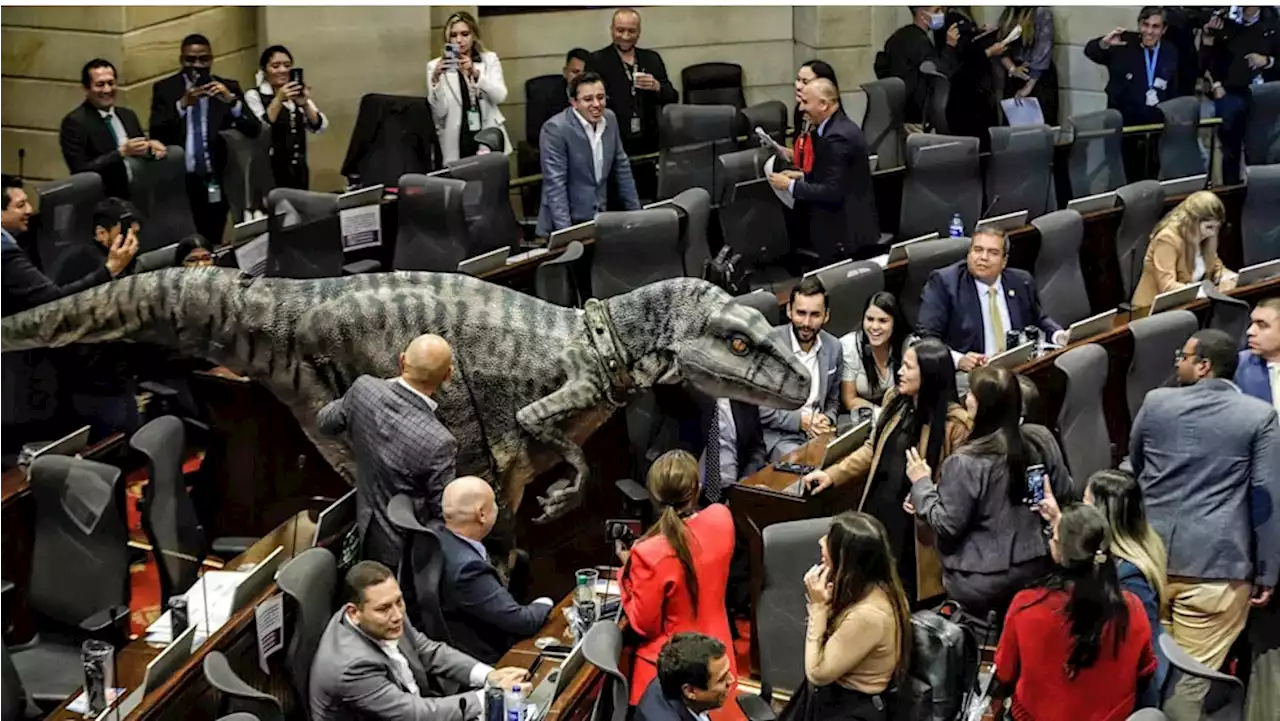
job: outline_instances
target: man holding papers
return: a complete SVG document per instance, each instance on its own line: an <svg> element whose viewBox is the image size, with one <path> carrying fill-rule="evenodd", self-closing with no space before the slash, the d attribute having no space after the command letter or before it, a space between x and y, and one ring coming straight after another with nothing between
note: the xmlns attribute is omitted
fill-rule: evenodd
<svg viewBox="0 0 1280 721"><path fill-rule="evenodd" d="M862 131L843 111L838 90L832 82L819 77L801 90L801 108L807 121L814 129L812 170L806 173L798 170L770 174L770 183L776 190L788 190L797 202L807 204L810 212L810 240L823 265L848 258L861 248L878 244L879 236L866 141Z"/></svg>

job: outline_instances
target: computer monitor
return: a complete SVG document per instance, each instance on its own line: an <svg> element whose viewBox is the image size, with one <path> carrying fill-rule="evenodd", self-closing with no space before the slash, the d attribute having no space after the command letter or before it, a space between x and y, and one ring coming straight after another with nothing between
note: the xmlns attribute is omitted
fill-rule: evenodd
<svg viewBox="0 0 1280 721"><path fill-rule="evenodd" d="M1110 191L1094 195L1073 199L1068 202L1067 209L1072 209L1082 214L1101 211L1115 207L1117 199L1117 195L1115 191Z"/></svg>
<svg viewBox="0 0 1280 721"><path fill-rule="evenodd" d="M318 517L312 547L320 547L325 545L329 540L337 537L340 532L355 522L356 506L356 490L352 489L321 511Z"/></svg>
<svg viewBox="0 0 1280 721"><path fill-rule="evenodd" d="M1208 180L1207 173L1159 181L1165 192L1165 198L1171 198L1175 196L1184 196L1206 188Z"/></svg>
<svg viewBox="0 0 1280 721"><path fill-rule="evenodd" d="M277 546L271 553L251 570L246 578L237 585L233 593L231 612L241 609L254 599L273 582L277 571L283 561L283 546Z"/></svg>
<svg viewBox="0 0 1280 721"><path fill-rule="evenodd" d="M924 241L935 240L940 237L938 232L933 232L893 244L890 248L888 262L892 263L906 260L906 247Z"/></svg>
<svg viewBox="0 0 1280 721"><path fill-rule="evenodd" d="M975 228L974 233L983 230L1000 230L1009 232L1026 225L1029 214L1029 210L1023 210L979 220Z"/></svg>
<svg viewBox="0 0 1280 721"><path fill-rule="evenodd" d="M1163 293L1155 296L1149 314L1152 315L1193 302L1198 297L1202 287L1202 283L1193 283L1186 286Z"/></svg>
<svg viewBox="0 0 1280 721"><path fill-rule="evenodd" d="M548 251L564 247L574 240L583 241L593 238L595 234L595 219L574 225L551 233L546 247Z"/></svg>
<svg viewBox="0 0 1280 721"><path fill-rule="evenodd" d="M35 450L30 457L32 461L44 455L51 455L74 456L84 450L88 445L90 437L91 427L86 425L67 435Z"/></svg>

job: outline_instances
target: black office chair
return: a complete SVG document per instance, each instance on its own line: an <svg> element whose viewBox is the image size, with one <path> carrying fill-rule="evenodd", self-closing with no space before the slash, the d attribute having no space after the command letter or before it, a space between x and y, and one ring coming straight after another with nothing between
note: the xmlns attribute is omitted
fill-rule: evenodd
<svg viewBox="0 0 1280 721"><path fill-rule="evenodd" d="M333 602L337 578L336 560L332 552L324 548L310 548L290 560L280 570L276 582L295 609L289 632L289 642L285 658L285 666L305 717L310 715L308 688L311 666L320 641L334 611Z"/></svg>
<svg viewBox="0 0 1280 721"><path fill-rule="evenodd" d="M659 125L658 199L670 198L691 187L701 187L711 192L715 187L716 158L720 155L735 150L737 146L735 134L737 107L730 105L686 105L670 104L663 107Z"/></svg>
<svg viewBox="0 0 1280 721"><path fill-rule="evenodd" d="M36 193L40 215L34 244L44 275L57 278L64 258L73 251L92 241L94 235L93 210L104 197L101 176L94 172L78 173L66 178L36 185Z"/></svg>
<svg viewBox="0 0 1280 721"><path fill-rule="evenodd" d="M774 293L762 289L758 289L735 297L732 301L758 310L772 327L781 323L781 312L777 297Z"/></svg>
<svg viewBox="0 0 1280 721"><path fill-rule="evenodd" d="M1117 188L1117 194L1122 208L1120 225L1116 233L1115 246L1126 302L1131 298L1140 274L1149 242L1151 232L1164 213L1165 197L1164 187L1156 180L1143 180Z"/></svg>
<svg viewBox="0 0 1280 721"><path fill-rule="evenodd" d="M1066 390L1057 420L1062 449L1071 474L1078 484L1077 498L1083 494L1085 480L1095 472L1112 467L1111 444L1103 408L1103 395L1108 372L1108 359L1106 351L1100 344L1088 343L1066 351L1054 360L1054 365L1066 376Z"/></svg>
<svg viewBox="0 0 1280 721"><path fill-rule="evenodd" d="M917 133L907 137L906 169L900 211L898 237L903 239L916 237L932 232L947 233L954 214L960 213L966 233L971 232L982 212L982 188L979 157L979 142L978 138Z"/></svg>
<svg viewBox="0 0 1280 721"><path fill-rule="evenodd" d="M218 706L220 715L237 712L245 712L253 715L262 721L285 721L283 710L278 699L249 685L232 669L226 657L221 651L211 649L205 657L202 666L205 679L219 696Z"/></svg>
<svg viewBox="0 0 1280 721"><path fill-rule="evenodd" d="M0 689L0 721L21 721L40 717L39 710L33 707L28 698L24 687L16 669L13 664L7 645L0 647L0 669L2 669L2 689Z"/></svg>
<svg viewBox="0 0 1280 721"><path fill-rule="evenodd" d="M792 252L782 205L767 180L741 182L733 189L729 200L721 203L718 215L725 245L741 256L737 268L751 273L748 282L751 287L769 287L792 278L792 272L782 264Z"/></svg>
<svg viewBox="0 0 1280 721"><path fill-rule="evenodd" d="M906 247L906 274L899 299L904 318L910 327L916 326L923 291L929 277L933 271L961 260L966 257L971 241L967 236L959 238L942 238L934 240L917 242Z"/></svg>
<svg viewBox="0 0 1280 721"><path fill-rule="evenodd" d="M398 222L397 238L393 266L397 270L456 272L459 263L467 258L471 244L470 233L464 212L464 198L467 182L458 179L406 174L399 179Z"/></svg>
<svg viewBox="0 0 1280 721"><path fill-rule="evenodd" d="M270 159L271 131L261 132L254 138L249 138L235 128L219 131L227 149L227 161L222 175L223 193L228 205L233 223L244 219L246 211L266 211L268 194L275 188Z"/></svg>
<svg viewBox="0 0 1280 721"><path fill-rule="evenodd" d="M198 579L206 553L210 548L223 559L229 559L249 548L257 540L249 537L218 538L209 544L195 507L188 492L183 467L186 452L185 431L182 420L168 414L148 422L129 439L129 446L147 458L148 480L138 504L143 528L152 547L161 587L161 605L165 605L172 596L185 593Z"/></svg>
<svg viewBox="0 0 1280 721"><path fill-rule="evenodd" d="M1206 158L1201 152L1199 137L1201 99L1194 96L1183 96L1164 101L1157 106L1164 118L1164 128L1159 137L1158 145L1159 163L1159 179L1164 180L1202 174L1206 172Z"/></svg>
<svg viewBox="0 0 1280 721"><path fill-rule="evenodd" d="M510 201L510 165L505 155L498 152L451 161L447 164L450 176L467 183L463 196L463 202L470 242L468 257L472 257L507 246L516 252L520 244L521 230Z"/></svg>
<svg viewBox="0 0 1280 721"><path fill-rule="evenodd" d="M120 649L127 640L130 590L128 534L124 518L119 469L92 461L64 456L42 456L31 465L28 476L35 501L34 538L28 594L39 632L36 641L20 651L11 650L11 659L30 699L43 709L51 709L71 695L84 681L80 656L81 643L90 637L106 641Z"/></svg>
<svg viewBox="0 0 1280 721"><path fill-rule="evenodd" d="M360 186L386 185L394 186L397 180L407 174L423 174L433 172L443 167L443 160L430 108L425 97L378 94L366 94L361 99L355 124L341 169L342 175Z"/></svg>
<svg viewBox="0 0 1280 721"><path fill-rule="evenodd" d="M827 305L830 310L830 316L825 329L837 338L861 328L863 311L871 296L884 289L884 276L882 267L874 261L856 261L842 264L819 272L818 277L827 291Z"/></svg>
<svg viewBox="0 0 1280 721"><path fill-rule="evenodd" d="M901 78L891 77L865 83L861 85L866 97L866 107L863 118L862 128L867 141L868 154L878 156L877 169L895 168L903 165L905 154L905 138L904 119L906 96L905 84Z"/></svg>
<svg viewBox="0 0 1280 721"><path fill-rule="evenodd" d="M690 277L702 277L705 265L710 258L707 230L711 212L711 195L703 188L690 188L673 197L671 205L680 211L679 223L680 227L679 246L683 261L684 275Z"/></svg>
<svg viewBox="0 0 1280 721"><path fill-rule="evenodd" d="M1165 699L1170 698L1181 676L1190 676L1209 682L1209 691L1206 695L1200 718L1204 721L1244 721L1246 690L1241 680L1232 675L1214 670L1194 659L1177 643L1172 634L1166 633L1161 635L1158 642L1170 665L1169 675L1165 685Z"/></svg>
<svg viewBox="0 0 1280 721"><path fill-rule="evenodd" d="M742 67L736 63L716 62L706 62L685 67L682 71L682 85L685 105L730 105L739 110L746 106L743 84Z"/></svg>
<svg viewBox="0 0 1280 721"><path fill-rule="evenodd" d="M679 219L675 208L659 207L647 210L598 213L596 217L596 235L590 271L592 297L606 298L625 293L655 281L684 276L683 256L679 244Z"/></svg>
<svg viewBox="0 0 1280 721"><path fill-rule="evenodd" d="M1127 183L1123 159L1122 137L1123 133L1123 120L1119 110L1110 109L1072 116L1062 125L1063 133L1071 138L1068 156L1071 198L1079 198L1115 190Z"/></svg>
<svg viewBox="0 0 1280 721"><path fill-rule="evenodd" d="M1165 385L1174 377L1174 354L1182 348L1188 338L1198 330L1198 320L1192 312L1185 310L1171 310L1131 321L1129 327L1133 340L1133 353L1126 375L1126 394L1131 424L1136 417L1149 391Z"/></svg>
<svg viewBox="0 0 1280 721"><path fill-rule="evenodd" d="M1249 166L1275 164L1280 163L1280 82L1274 81L1251 86L1251 101L1245 125L1244 155Z"/></svg>
<svg viewBox="0 0 1280 721"><path fill-rule="evenodd" d="M716 186L711 192L716 204L722 206L733 201L735 186L740 183L765 177L763 169L763 165L772 153L768 149L758 146L723 154L717 157Z"/></svg>
<svg viewBox="0 0 1280 721"><path fill-rule="evenodd" d="M1251 306L1247 301L1224 294L1212 284L1205 284L1203 288L1209 303L1209 311L1202 328L1221 330L1244 345L1246 341L1246 332L1251 320Z"/></svg>
<svg viewBox="0 0 1280 721"><path fill-rule="evenodd" d="M1049 211L1049 198L1051 189L1054 140L1052 129L1046 125L994 127L989 129L991 149L984 181L987 207L984 212L988 218L1026 209L1031 220Z"/></svg>
<svg viewBox="0 0 1280 721"><path fill-rule="evenodd" d="M139 274L161 269L174 267L180 265L176 256L178 244L174 243L164 247L138 254L134 262L133 274Z"/></svg>
<svg viewBox="0 0 1280 721"><path fill-rule="evenodd" d="M593 624L583 638L582 644L584 659L606 674L605 683L596 700L591 717L592 721L626 721L629 709L629 690L627 676L621 672L619 664L623 646L622 629L612 620L602 620Z"/></svg>
<svg viewBox="0 0 1280 721"><path fill-rule="evenodd" d="M787 109L785 104L777 100L772 100L742 108L739 112L739 128L737 134L745 137L742 148L758 147L758 141L755 135L755 128L759 127L776 142L785 145L787 132Z"/></svg>
<svg viewBox="0 0 1280 721"><path fill-rule="evenodd" d="M535 271L535 295L542 300L564 307L579 308L582 303L582 295L579 288L576 264L580 261L584 253L584 245L578 241L571 241L562 254L555 258L539 264Z"/></svg>
<svg viewBox="0 0 1280 721"><path fill-rule="evenodd" d="M138 212L142 227L139 237L139 251L144 252L172 244L197 231L186 189L185 150L179 146L169 145L164 159L150 159L131 162L132 174L129 184L130 199ZM207 239L216 245L222 242L221 236Z"/></svg>
<svg viewBox="0 0 1280 721"><path fill-rule="evenodd" d="M1091 316L1090 304L1080 264L1080 250L1083 238L1083 218L1075 209L1066 209L1042 215L1031 222L1040 234L1041 242L1034 272L1042 308L1052 318L1065 327Z"/></svg>
<svg viewBox="0 0 1280 721"><path fill-rule="evenodd" d="M387 509L388 519L401 530L405 542L400 566L397 575L404 596L407 614L416 628L430 638L447 644L451 644L451 636L441 608L440 587L443 575L443 558L439 539L435 530L422 525L417 516L412 499L403 494L398 494L389 501Z"/></svg>
<svg viewBox="0 0 1280 721"><path fill-rule="evenodd" d="M1280 204L1275 200L1280 197L1280 163L1248 167L1248 182L1241 220L1243 263L1248 266L1280 258Z"/></svg>
<svg viewBox="0 0 1280 721"><path fill-rule="evenodd" d="M935 62L931 60L927 60L921 63L919 70L919 82L924 82L928 84L927 100L924 108L923 129L927 132L931 132L944 135L949 133L948 111L951 82L949 78L938 69Z"/></svg>

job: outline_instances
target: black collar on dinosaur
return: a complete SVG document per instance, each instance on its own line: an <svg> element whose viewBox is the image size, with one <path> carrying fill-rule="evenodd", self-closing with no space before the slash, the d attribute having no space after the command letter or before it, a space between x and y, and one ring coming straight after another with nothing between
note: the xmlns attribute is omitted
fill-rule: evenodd
<svg viewBox="0 0 1280 721"><path fill-rule="evenodd" d="M619 342L605 303L598 299L592 297L584 303L584 317L588 330L588 335L602 367L610 381L610 387L605 390L606 399L613 405L621 407L634 390L634 381L629 370L630 360L624 346Z"/></svg>

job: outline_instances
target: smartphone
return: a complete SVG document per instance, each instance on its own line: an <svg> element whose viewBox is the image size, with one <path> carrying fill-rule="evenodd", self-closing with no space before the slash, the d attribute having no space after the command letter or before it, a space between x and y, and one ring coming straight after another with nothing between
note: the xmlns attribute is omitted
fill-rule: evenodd
<svg viewBox="0 0 1280 721"><path fill-rule="evenodd" d="M1028 503L1032 505L1038 504L1044 501L1045 495L1045 466L1042 464L1036 464L1028 467L1026 471L1026 478L1028 494L1027 499Z"/></svg>
<svg viewBox="0 0 1280 721"><path fill-rule="evenodd" d="M207 85L212 82L212 78L210 70L207 68L194 68L195 78L194 84L201 86Z"/></svg>
<svg viewBox="0 0 1280 721"><path fill-rule="evenodd" d="M611 540L620 539L624 529L631 534L632 540L643 535L644 531L641 521L634 519L608 519L604 521L606 536Z"/></svg>
<svg viewBox="0 0 1280 721"><path fill-rule="evenodd" d="M304 84L303 75L303 69L299 67L290 68L289 74L290 82L302 85Z"/></svg>
<svg viewBox="0 0 1280 721"><path fill-rule="evenodd" d="M453 68L457 66L459 57L459 53L458 46L454 43L446 43L444 48L443 61L447 67Z"/></svg>
<svg viewBox="0 0 1280 721"><path fill-rule="evenodd" d="M131 228L136 221L132 213L128 212L122 214L120 218L121 232L127 234L129 229Z"/></svg>

